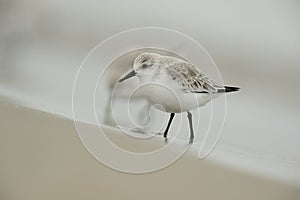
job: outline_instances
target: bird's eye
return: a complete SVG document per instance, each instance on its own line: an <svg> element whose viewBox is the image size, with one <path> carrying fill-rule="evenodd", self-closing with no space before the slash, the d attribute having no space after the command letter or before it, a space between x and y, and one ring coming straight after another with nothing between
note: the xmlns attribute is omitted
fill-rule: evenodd
<svg viewBox="0 0 300 200"><path fill-rule="evenodd" d="M143 59L142 62L143 63L147 61L147 59Z"/></svg>
<svg viewBox="0 0 300 200"><path fill-rule="evenodd" d="M144 64L140 67L144 69L148 67L148 65L146 64Z"/></svg>

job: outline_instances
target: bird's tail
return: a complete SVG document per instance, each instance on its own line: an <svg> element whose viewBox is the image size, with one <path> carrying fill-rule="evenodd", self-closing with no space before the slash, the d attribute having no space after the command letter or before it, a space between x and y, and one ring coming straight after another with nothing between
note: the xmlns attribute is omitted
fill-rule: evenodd
<svg viewBox="0 0 300 200"><path fill-rule="evenodd" d="M229 86L225 86L225 91L226 93L231 92L235 92L240 90L240 88L238 87Z"/></svg>

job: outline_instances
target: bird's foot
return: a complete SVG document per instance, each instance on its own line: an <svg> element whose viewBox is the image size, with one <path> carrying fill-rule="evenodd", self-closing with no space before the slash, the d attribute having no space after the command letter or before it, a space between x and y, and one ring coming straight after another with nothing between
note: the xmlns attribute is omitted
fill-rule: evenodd
<svg viewBox="0 0 300 200"><path fill-rule="evenodd" d="M194 140L194 138L190 138L189 140L189 144L192 144Z"/></svg>
<svg viewBox="0 0 300 200"><path fill-rule="evenodd" d="M165 142L167 145L168 141L168 138L166 136L165 138Z"/></svg>

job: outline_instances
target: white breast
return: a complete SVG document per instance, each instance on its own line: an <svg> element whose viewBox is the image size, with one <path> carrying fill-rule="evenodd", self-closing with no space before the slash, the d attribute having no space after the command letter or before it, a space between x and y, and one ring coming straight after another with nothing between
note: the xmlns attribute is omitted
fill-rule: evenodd
<svg viewBox="0 0 300 200"><path fill-rule="evenodd" d="M188 111L204 105L211 100L210 96L208 94L200 93L186 93L181 90L175 89L159 83L153 82L154 83L149 83L144 85L140 88L140 92L146 97L149 102L157 108L163 111L176 113Z"/></svg>

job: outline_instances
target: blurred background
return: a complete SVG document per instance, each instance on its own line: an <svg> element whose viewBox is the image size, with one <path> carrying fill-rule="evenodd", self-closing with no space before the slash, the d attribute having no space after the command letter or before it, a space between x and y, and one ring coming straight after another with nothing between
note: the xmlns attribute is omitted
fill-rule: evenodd
<svg viewBox="0 0 300 200"><path fill-rule="evenodd" d="M198 1L194 0L186 1L173 0L159 1L133 0L129 1L103 0L93 1L79 0L75 1L63 0L42 1L38 0L0 0L0 95L21 105L72 119L72 89L77 70L85 57L98 43L118 32L133 28L149 26L162 27L178 30L192 37L204 46L218 66L225 83L241 86L242 90L239 94L227 96L227 116L222 136L216 148L221 152L236 155L222 161L231 166L248 170L296 185L300 186L300 105L300 94L298 86L300 71L300 0L273 1L269 0L237 1ZM0 129L0 182L0 199L10 199L23 188L15 182L22 180L11 175L15 170L9 171L14 164L10 158L19 155L10 148L16 138L24 138L24 143L18 144L26 148L28 144L33 148L38 144L46 148L48 143L38 139L43 133L38 137L29 138L24 135L12 134L13 130L8 119L13 120L15 115L10 116L4 112L15 113L9 109L0 110L2 122ZM26 159L17 163L29 177L28 170L37 178L31 167L26 165ZM30 157L36 163L45 162L43 151L36 158ZM42 178L50 168L44 163L45 171L40 172L39 180L46 180ZM246 156L243 162L235 156ZM73 172L64 181L72 180ZM70 136L63 136L67 144ZM22 192L15 196L17 199L22 196ZM259 160L250 162L247 158ZM16 111L15 116L22 115ZM63 137L58 134L57 138Z"/></svg>

